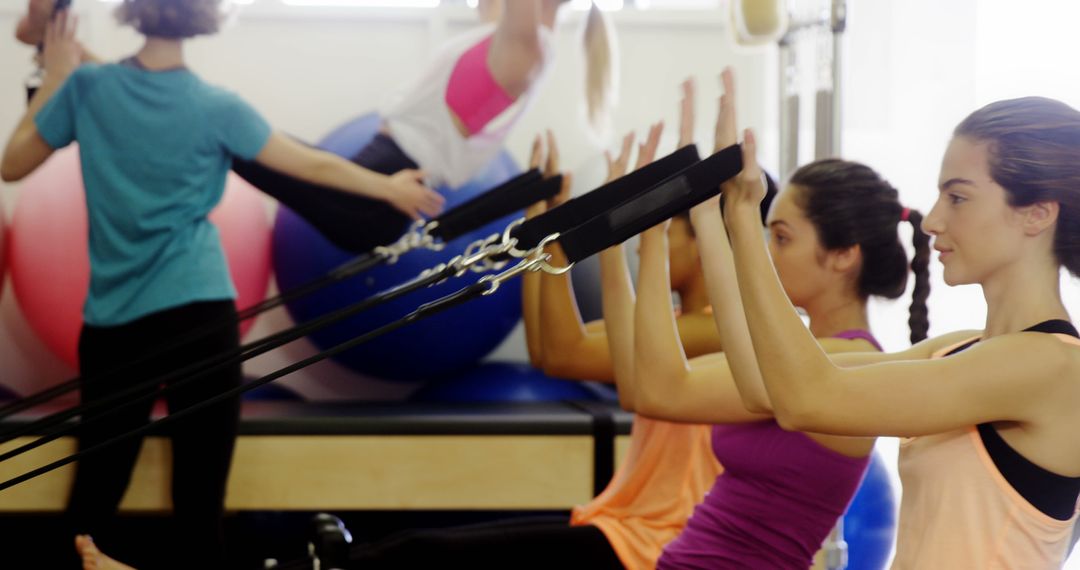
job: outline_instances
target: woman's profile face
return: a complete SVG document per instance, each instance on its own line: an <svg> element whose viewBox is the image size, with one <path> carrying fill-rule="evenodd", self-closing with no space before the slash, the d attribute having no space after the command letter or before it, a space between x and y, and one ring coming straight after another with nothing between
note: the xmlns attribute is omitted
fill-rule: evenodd
<svg viewBox="0 0 1080 570"><path fill-rule="evenodd" d="M769 252L774 266L788 296L794 305L804 307L826 287L830 285L829 276L823 263L825 251L821 244L814 226L795 199L802 188L796 185L790 185L775 198L767 219Z"/></svg>
<svg viewBox="0 0 1080 570"><path fill-rule="evenodd" d="M989 144L964 137L955 137L950 143L943 158L938 184L939 194L935 204L923 221L922 230L933 237L933 245L943 266L945 282L950 285L983 283L1005 265L1017 259L1021 255L1024 236L1019 226L1018 211L1007 203L1007 191L991 178Z"/></svg>

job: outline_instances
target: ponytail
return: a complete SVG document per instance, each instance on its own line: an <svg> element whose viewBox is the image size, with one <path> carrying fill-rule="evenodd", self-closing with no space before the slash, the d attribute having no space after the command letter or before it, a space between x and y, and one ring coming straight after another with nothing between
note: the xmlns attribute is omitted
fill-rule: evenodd
<svg viewBox="0 0 1080 570"><path fill-rule="evenodd" d="M589 122L596 131L605 131L610 119L610 114L616 98L617 84L617 51L615 34L607 16L592 2L585 24L583 45L586 59L585 90L587 115Z"/></svg>
<svg viewBox="0 0 1080 570"><path fill-rule="evenodd" d="M927 302L930 291L929 264L930 260L930 236L923 232L921 228L923 217L917 210L906 209L906 216L902 216L902 220L906 219L912 227L914 254L910 267L915 278L909 315L910 342L914 344L927 338L929 329Z"/></svg>

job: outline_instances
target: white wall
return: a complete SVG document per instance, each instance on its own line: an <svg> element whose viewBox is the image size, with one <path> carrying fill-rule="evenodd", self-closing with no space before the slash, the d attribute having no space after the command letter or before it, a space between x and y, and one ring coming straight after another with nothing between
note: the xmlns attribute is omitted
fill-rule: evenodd
<svg viewBox="0 0 1080 570"><path fill-rule="evenodd" d="M192 41L188 51L189 65L209 81L232 88L259 109L276 127L314 141L346 120L376 108L396 89L408 83L423 62L446 38L475 24L475 16L463 7L432 10L286 7L264 0L243 10L234 25L216 37ZM697 75L700 87L697 128L702 143L709 143L718 90L715 77L724 65L735 65L743 88L739 103L743 125L768 125L774 105L770 100L774 58L771 48L735 53L726 37L724 11L622 12L614 17L621 45L621 100L614 114L613 132L644 128L651 122L662 118L674 131L679 82L688 75ZM588 135L578 94L582 92L583 62L579 51L581 12L568 13L557 34L558 55L545 89L508 141L508 150L524 164L532 135L548 127L554 130L562 148L565 167L583 168L579 183L597 174L602 141ZM20 312L9 284L0 297L0 381L24 393L60 381L74 373L50 354L30 332ZM414 386L364 379L331 363L321 363L284 380L314 398L359 395L366 397L393 397L409 393ZM24 109L22 79L30 70L30 50L18 44L6 32L0 40L0 133L10 133ZM115 27L106 4L87 0L75 3L82 20L81 38L107 59L131 54L139 46L135 33ZM311 346L301 342L255 360L245 368L249 375L262 375L313 353ZM289 320L282 310L262 316L248 339L288 326ZM492 357L524 361L524 346L520 328ZM0 4L0 30L13 30L21 1ZM18 187L0 188L9 219L17 201ZM668 149L673 147L674 136L668 136Z"/></svg>
<svg viewBox="0 0 1080 570"><path fill-rule="evenodd" d="M1040 0L1021 12L1005 0L850 0L850 23L846 37L845 116L844 155L865 162L882 172L900 191L906 203L925 212L934 201L939 162L953 126L976 106L994 99L1025 93L1042 93L1078 104L1079 80L1071 71L1078 41L1068 28L1080 9L1075 3ZM263 0L241 12L236 24L217 37L193 41L189 51L190 65L209 80L237 90L279 127L313 141L347 119L373 109L412 78L417 69L445 38L474 24L473 15L460 7L432 10L317 8L288 8ZM776 164L775 49L735 50L729 44L723 10L690 10L681 12L625 11L614 15L621 46L621 98L613 119L616 134L663 117L673 129L679 81L691 73L699 79L698 139L706 143L715 107L715 72L732 63L739 74L741 123L759 128L766 165ZM579 171L579 186L599 175L599 143L587 134L577 93L581 93L580 13L570 13L557 35L559 55L545 90L507 143L510 151L523 161L531 136L543 128L554 128L563 148L566 166ZM8 285L0 298L0 370L4 383L25 390L67 377L72 372L50 355L27 329ZM940 279L940 265L935 262L930 308L931 334L980 326L985 316L980 293L972 287L946 288ZM21 79L30 71L29 50L8 38L0 41L0 133L10 132L23 109ZM107 57L121 57L137 48L136 36L113 25L107 5L86 0L76 3L83 17L82 37ZM907 345L907 298L873 305L872 323L888 349L899 349ZM357 376L325 363L291 379L315 397L356 391ZM248 367L249 374L261 374L312 352L307 345L296 346L267 356ZM524 353L520 331L495 353L498 358L523 359ZM410 386L367 382L362 392L389 396L410 391ZM287 318L279 312L260 319L255 335L287 326ZM14 28L18 2L0 4L0 30ZM0 196L10 217L18 195L15 187L0 187ZM1074 315L1080 314L1076 283L1068 283L1064 293Z"/></svg>

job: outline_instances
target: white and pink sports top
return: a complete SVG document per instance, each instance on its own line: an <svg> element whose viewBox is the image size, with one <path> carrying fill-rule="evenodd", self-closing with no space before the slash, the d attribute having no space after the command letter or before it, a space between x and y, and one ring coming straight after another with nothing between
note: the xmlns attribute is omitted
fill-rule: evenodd
<svg viewBox="0 0 1080 570"><path fill-rule="evenodd" d="M543 56L541 74L516 101L512 100L493 79L487 65L487 52L495 26L490 24L455 39L443 46L416 83L381 112L391 136L404 152L423 169L432 185L461 186L492 160L502 146L506 137L537 91L552 61L552 32L545 27L539 27ZM471 134L464 138L455 123L452 108Z"/></svg>

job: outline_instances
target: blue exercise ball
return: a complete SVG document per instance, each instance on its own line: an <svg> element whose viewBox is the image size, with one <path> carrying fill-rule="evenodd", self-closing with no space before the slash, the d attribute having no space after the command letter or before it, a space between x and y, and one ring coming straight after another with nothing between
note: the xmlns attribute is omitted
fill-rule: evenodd
<svg viewBox="0 0 1080 570"><path fill-rule="evenodd" d="M844 538L848 545L848 570L877 570L885 568L889 560L895 538L897 505L896 498L889 472L879 454L875 452L860 486L843 518Z"/></svg>
<svg viewBox="0 0 1080 570"><path fill-rule="evenodd" d="M422 321L414 323L334 357L336 361L355 371L389 380L428 380L453 374L469 368L499 345L516 325L521 315L521 291L520 278L504 282L497 293L462 304ZM501 231L520 215L512 215L451 241L443 251L417 250L404 255L394 265L384 265L308 296L285 303L293 321L303 322L349 305L417 277L423 271L462 253L471 242ZM287 291L319 277L352 258L351 254L334 246L309 224L289 209L282 207L278 213L273 235L274 269L279 290ZM424 303L443 297L479 279L483 274L471 273L410 294L311 334L308 338L318 347L324 350L399 319ZM450 209L519 174L521 170L504 150L480 173L459 189L438 188L446 198L446 208ZM376 115L369 113L332 132L319 146L342 156L353 156L373 138L381 121Z"/></svg>
<svg viewBox="0 0 1080 570"><path fill-rule="evenodd" d="M488 362L453 377L429 383L419 390L411 399L422 402L527 402L573 400L598 400L598 394L579 382L552 378L528 364L503 362Z"/></svg>

